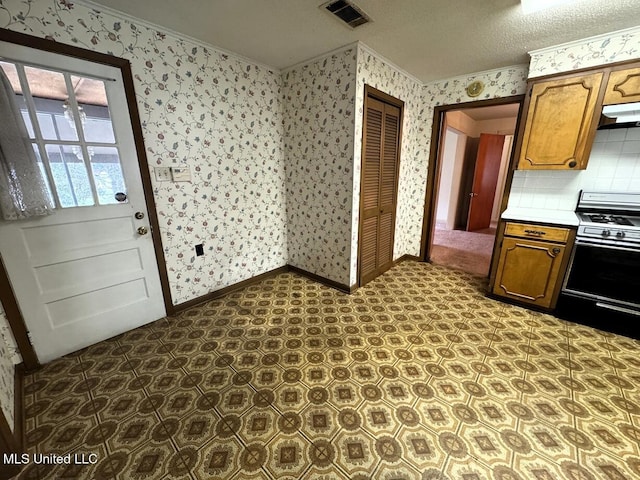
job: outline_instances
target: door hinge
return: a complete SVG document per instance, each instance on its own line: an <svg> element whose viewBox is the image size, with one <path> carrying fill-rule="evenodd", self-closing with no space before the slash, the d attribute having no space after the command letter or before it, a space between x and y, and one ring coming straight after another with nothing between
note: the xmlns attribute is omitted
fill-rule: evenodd
<svg viewBox="0 0 640 480"><path fill-rule="evenodd" d="M28 331L26 332L28 340L30 345L33 346L33 344L32 335L30 331Z"/></svg>

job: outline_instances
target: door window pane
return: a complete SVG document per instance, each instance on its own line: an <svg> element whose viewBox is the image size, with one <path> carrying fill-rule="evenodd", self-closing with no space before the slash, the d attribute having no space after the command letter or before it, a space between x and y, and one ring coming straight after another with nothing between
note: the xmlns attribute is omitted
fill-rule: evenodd
<svg viewBox="0 0 640 480"><path fill-rule="evenodd" d="M91 158L91 164L94 181L98 195L98 200L101 205L120 203L115 198L116 193L126 191L119 156L118 149L111 147L89 147Z"/></svg>
<svg viewBox="0 0 640 480"><path fill-rule="evenodd" d="M52 204L55 204L52 194L52 189L50 184L49 179L45 166L44 162L42 160L37 144L33 143L32 145L37 161L37 163L43 179L47 188L47 192L50 200Z"/></svg>
<svg viewBox="0 0 640 480"><path fill-rule="evenodd" d="M24 97L22 93L22 89L16 67L14 64L5 62L0 62L0 68L2 68L10 83L15 93L15 99L22 114L23 119L27 128L29 136L31 139L35 138L32 124L27 109Z"/></svg>
<svg viewBox="0 0 640 480"><path fill-rule="evenodd" d="M34 97L33 99L37 114L38 121L43 139L50 140L78 141L78 137L73 118L68 113L68 102L59 100Z"/></svg>
<svg viewBox="0 0 640 480"><path fill-rule="evenodd" d="M86 114L86 119L83 125L85 139L87 142L98 143L102 143L115 144L115 138L112 126L108 107L104 106L100 106L81 104L81 106Z"/></svg>
<svg viewBox="0 0 640 480"><path fill-rule="evenodd" d="M92 143L115 143L115 138L112 127L104 81L101 80L71 75L71 81L75 88L75 93L77 101L83 117L82 123L85 140Z"/></svg>
<svg viewBox="0 0 640 480"><path fill-rule="evenodd" d="M24 69L31 94L33 98L36 110L38 123L44 140L58 140L77 141L78 139L73 118L73 113L69 111L68 93L64 75L58 72L31 67L25 67Z"/></svg>
<svg viewBox="0 0 640 480"><path fill-rule="evenodd" d="M81 206L118 204L114 194L127 191L108 104L105 81L16 63L0 62L0 67L6 72L14 91L42 172L46 180L50 195L58 207L66 208Z"/></svg>
<svg viewBox="0 0 640 480"><path fill-rule="evenodd" d="M46 149L52 174L60 202L62 207L85 206L94 205L93 197L85 164L82 152L79 147L66 145L57 145L47 144Z"/></svg>
<svg viewBox="0 0 640 480"><path fill-rule="evenodd" d="M16 95L15 99L21 112L21 115L23 119L28 132L29 138L34 140L35 135L32 122L28 112L25 99L23 95Z"/></svg>

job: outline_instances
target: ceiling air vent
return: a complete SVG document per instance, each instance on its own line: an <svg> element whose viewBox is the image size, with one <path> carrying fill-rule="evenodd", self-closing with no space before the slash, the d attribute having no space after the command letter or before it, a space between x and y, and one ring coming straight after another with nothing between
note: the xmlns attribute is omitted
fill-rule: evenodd
<svg viewBox="0 0 640 480"><path fill-rule="evenodd" d="M325 9L342 20L344 22L351 27L354 28L367 23L372 20L358 7L349 1L343 0L338 0L336 1L332 1L323 5Z"/></svg>

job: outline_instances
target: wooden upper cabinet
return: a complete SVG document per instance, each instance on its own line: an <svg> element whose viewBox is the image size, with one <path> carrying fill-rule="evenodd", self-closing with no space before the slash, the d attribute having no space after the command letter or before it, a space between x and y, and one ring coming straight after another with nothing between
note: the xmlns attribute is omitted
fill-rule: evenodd
<svg viewBox="0 0 640 480"><path fill-rule="evenodd" d="M534 82L528 102L528 107L518 162L518 169L585 169L587 163L600 114L597 109L598 97L603 80L604 72L598 72L572 77Z"/></svg>
<svg viewBox="0 0 640 480"><path fill-rule="evenodd" d="M607 85L603 105L610 105L636 102L640 102L640 68L633 68L631 69L620 70L611 72Z"/></svg>

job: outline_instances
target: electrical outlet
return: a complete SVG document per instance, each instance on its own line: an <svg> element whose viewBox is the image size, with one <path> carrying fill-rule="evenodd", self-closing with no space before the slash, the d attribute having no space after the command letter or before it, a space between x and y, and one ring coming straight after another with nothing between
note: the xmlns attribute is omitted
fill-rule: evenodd
<svg viewBox="0 0 640 480"><path fill-rule="evenodd" d="M195 247L196 256L200 256L204 255L203 244L196 244Z"/></svg>
<svg viewBox="0 0 640 480"><path fill-rule="evenodd" d="M161 182L166 181L170 181L172 180L171 169L170 167L154 167L154 170L156 181Z"/></svg>

